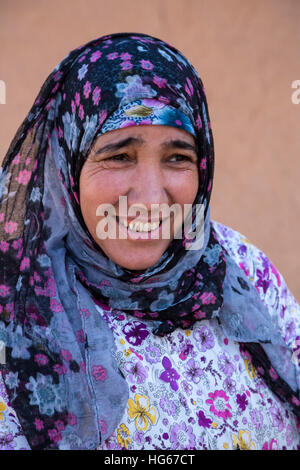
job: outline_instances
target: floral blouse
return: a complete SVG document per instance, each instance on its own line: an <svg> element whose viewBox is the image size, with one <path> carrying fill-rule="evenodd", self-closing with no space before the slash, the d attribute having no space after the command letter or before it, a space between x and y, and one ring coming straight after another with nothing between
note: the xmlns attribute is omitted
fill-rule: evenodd
<svg viewBox="0 0 300 470"><path fill-rule="evenodd" d="M170 450L207 449L211 450L238 449L256 450L300 449L300 423L293 413L269 390L257 372L240 352L239 344L226 338L216 319L198 321L192 330L178 329L163 338L152 334L155 321L142 321L116 310L105 312L99 309L99 313L103 316L114 333L116 348L115 355L118 365L129 384L129 399L121 421L109 439L102 443L98 450L130 449L135 450L149 449ZM221 224L213 222L219 241L243 270L256 287L264 304L277 313L283 334L287 338L291 329L299 328L300 308L288 289L282 277L264 254L239 233ZM0 379L0 450L30 449L14 411L9 404L3 381Z"/></svg>

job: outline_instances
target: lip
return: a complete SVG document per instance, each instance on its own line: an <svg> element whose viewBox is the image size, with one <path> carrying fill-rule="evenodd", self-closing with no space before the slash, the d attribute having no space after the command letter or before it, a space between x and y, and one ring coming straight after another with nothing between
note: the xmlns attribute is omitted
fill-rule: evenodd
<svg viewBox="0 0 300 470"><path fill-rule="evenodd" d="M127 226L127 228L121 223L119 223L119 218L117 215L116 220L118 225L119 233L119 239L126 239L130 240L147 242L161 240L162 228L162 219L156 221L161 223L155 230L147 232L139 232L131 230ZM142 220L136 220L136 218L131 219L142 222ZM145 221L142 223L146 223L149 221ZM129 217L127 221L129 224ZM125 218L120 220L126 220Z"/></svg>
<svg viewBox="0 0 300 470"><path fill-rule="evenodd" d="M158 218L160 219L151 219L153 218L146 219L142 219L135 217L131 217L123 218L125 217L120 217L117 215L116 214L116 219L118 222L121 221L121 223L128 223L128 224L133 221L138 222L140 222L144 224L149 223L160 223L165 220L166 220L166 218L164 219Z"/></svg>

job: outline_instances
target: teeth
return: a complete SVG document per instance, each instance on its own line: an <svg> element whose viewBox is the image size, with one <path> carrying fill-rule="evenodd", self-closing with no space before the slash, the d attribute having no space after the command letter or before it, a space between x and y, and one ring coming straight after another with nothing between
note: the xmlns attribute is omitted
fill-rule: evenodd
<svg viewBox="0 0 300 470"><path fill-rule="evenodd" d="M136 222L131 222L130 221L129 226L127 222L119 220L120 223L126 227L130 228L129 229L129 230L139 232L147 232L156 230L159 227L160 223L158 222L148 223Z"/></svg>

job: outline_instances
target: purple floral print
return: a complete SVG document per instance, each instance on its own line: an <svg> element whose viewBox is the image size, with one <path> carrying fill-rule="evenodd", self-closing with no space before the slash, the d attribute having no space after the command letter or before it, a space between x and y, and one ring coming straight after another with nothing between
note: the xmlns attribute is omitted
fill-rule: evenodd
<svg viewBox="0 0 300 470"><path fill-rule="evenodd" d="M144 339L149 335L149 333L146 328L146 325L140 322L135 321L132 325L128 323L124 326L123 331L128 342L133 345L137 346L141 344Z"/></svg>
<svg viewBox="0 0 300 470"><path fill-rule="evenodd" d="M162 361L162 364L165 369L165 371L161 373L159 378L165 382L169 383L172 390L177 391L178 389L178 385L177 381L180 377L180 376L177 371L173 368L172 369L172 364L170 360L166 357L164 357Z"/></svg>

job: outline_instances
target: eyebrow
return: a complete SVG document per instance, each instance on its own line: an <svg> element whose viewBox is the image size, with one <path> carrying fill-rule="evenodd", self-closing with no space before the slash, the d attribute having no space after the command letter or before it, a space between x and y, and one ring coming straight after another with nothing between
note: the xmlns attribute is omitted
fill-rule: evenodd
<svg viewBox="0 0 300 470"><path fill-rule="evenodd" d="M145 142L144 141L143 139L134 137L131 137L124 139L114 143L108 144L100 148L95 151L95 154L99 154L104 153L110 151L116 151L121 149L122 148L132 144L136 144L140 145Z"/></svg>
<svg viewBox="0 0 300 470"><path fill-rule="evenodd" d="M98 148L95 152L96 155L111 151L113 152L119 150L124 147L134 144L137 145L141 145L146 142L142 138L134 137L128 137L130 138L123 139L117 142L108 144L102 147ZM179 139L170 140L162 144L162 148L166 150L168 149L181 148L179 149L191 150L197 154L197 150L196 146Z"/></svg>

